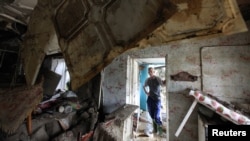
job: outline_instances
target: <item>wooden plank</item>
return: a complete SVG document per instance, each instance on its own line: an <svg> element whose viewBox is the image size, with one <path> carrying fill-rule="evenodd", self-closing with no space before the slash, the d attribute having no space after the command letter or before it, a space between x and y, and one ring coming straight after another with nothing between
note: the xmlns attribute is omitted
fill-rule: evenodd
<svg viewBox="0 0 250 141"><path fill-rule="evenodd" d="M191 114L198 102L196 101L198 100L194 100L186 115L178 128L175 134L176 137L178 137L183 128Z"/></svg>

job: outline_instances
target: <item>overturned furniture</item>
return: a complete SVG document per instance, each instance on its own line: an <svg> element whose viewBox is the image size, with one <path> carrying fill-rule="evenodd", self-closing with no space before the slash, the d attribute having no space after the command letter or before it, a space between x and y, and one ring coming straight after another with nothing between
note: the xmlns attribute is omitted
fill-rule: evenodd
<svg viewBox="0 0 250 141"><path fill-rule="evenodd" d="M7 133L11 133L15 132L17 128L21 125L27 116L30 115L39 102L41 101L43 96L43 92L42 83L29 87L23 86L24 87L19 87L12 89L6 91L0 94L0 109L1 107L0 114L0 126L1 130ZM29 132L31 132L31 118L27 118L28 133Z"/></svg>
<svg viewBox="0 0 250 141"><path fill-rule="evenodd" d="M190 90L189 95L194 97L195 98L192 104L183 120L175 134L175 136L177 136L178 137L185 124L189 117L192 112L197 104L198 103L199 103L210 109L225 119L237 125L250 125L250 118L247 116L239 112L232 108L229 108L227 105L228 103L223 102L219 100L215 97L208 95L204 92L197 90Z"/></svg>
<svg viewBox="0 0 250 141"><path fill-rule="evenodd" d="M125 104L125 105L121 107L106 117L106 119L104 123L100 123L97 127L94 134L94 141L106 140L113 141L123 141L132 138L133 126L133 116L132 116L136 109L139 108L139 107L135 105Z"/></svg>

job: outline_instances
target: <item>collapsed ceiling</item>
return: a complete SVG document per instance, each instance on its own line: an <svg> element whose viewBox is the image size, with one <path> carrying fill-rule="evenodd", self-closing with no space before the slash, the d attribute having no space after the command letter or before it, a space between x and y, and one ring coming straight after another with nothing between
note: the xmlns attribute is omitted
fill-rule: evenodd
<svg viewBox="0 0 250 141"><path fill-rule="evenodd" d="M193 1L159 0L144 0L138 1L130 0L126 1L116 0L99 0L89 1L65 0L61 1L45 0L5 0L0 2L0 26L1 58L8 53L15 57L12 59L2 59L1 62L8 60L12 60L11 64L15 64L15 60L20 59L20 49L23 62L24 72L28 84L32 85L35 81L42 63L45 56L57 53L62 53L69 69L72 82L72 88L76 89L88 81L96 75L116 57L128 49L155 46L165 44L170 41L209 35L214 36L237 33L246 31L247 29L244 21L249 20L249 2L246 0L197 0ZM4 74L6 66L10 67L9 63L1 63L0 73Z"/></svg>

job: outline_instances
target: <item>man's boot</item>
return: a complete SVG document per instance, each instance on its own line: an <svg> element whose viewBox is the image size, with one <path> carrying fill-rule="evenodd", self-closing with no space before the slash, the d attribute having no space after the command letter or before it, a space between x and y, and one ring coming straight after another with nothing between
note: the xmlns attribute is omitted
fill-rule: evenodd
<svg viewBox="0 0 250 141"><path fill-rule="evenodd" d="M157 125L157 131L158 129L157 135L158 135L163 138L166 138L166 133L164 132L163 131L162 125Z"/></svg>
<svg viewBox="0 0 250 141"><path fill-rule="evenodd" d="M153 133L157 133L157 125L155 121L153 121Z"/></svg>

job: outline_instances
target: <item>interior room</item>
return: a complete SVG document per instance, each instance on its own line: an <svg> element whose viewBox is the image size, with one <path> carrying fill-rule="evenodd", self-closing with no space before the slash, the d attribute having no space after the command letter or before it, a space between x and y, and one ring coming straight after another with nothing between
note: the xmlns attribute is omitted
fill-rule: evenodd
<svg viewBox="0 0 250 141"><path fill-rule="evenodd" d="M61 1L47 0L2 0L0 4L0 133L0 140L7 141L130 141L207 141L207 128L209 124L240 125L250 125L250 89L248 85L250 81L250 0L198 0L194 1L158 0L125 1L119 0L99 0L89 1L65 0ZM148 108L146 102L148 97L143 90L145 79L149 76L147 68L152 66L156 71L155 75L166 81L165 85L161 87L161 116L165 136L160 136L158 132L153 132L153 122L148 113Z"/></svg>

